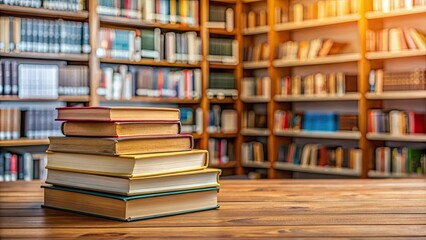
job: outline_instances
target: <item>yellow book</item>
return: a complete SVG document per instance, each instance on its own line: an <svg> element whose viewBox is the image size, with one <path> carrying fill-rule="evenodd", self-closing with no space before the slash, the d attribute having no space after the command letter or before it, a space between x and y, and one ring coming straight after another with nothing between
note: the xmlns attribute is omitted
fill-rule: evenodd
<svg viewBox="0 0 426 240"><path fill-rule="evenodd" d="M178 172L205 169L208 165L208 152L205 150L193 150L191 151L177 152L146 154L123 155L117 156L109 156L90 154L64 153L54 152L48 152L47 156L48 160L47 167L49 169L88 173L112 176L128 178L137 177L148 176Z"/></svg>
<svg viewBox="0 0 426 240"><path fill-rule="evenodd" d="M125 178L110 176L59 170L48 168L46 183L55 185L95 191L104 192L127 196L144 194L165 192L185 190L212 187L219 187L219 176L222 170L216 169L206 169L191 171L173 173L139 177Z"/></svg>
<svg viewBox="0 0 426 240"><path fill-rule="evenodd" d="M188 0L180 0L180 13L181 23L183 24L187 24L187 19L186 19L188 16Z"/></svg>
<svg viewBox="0 0 426 240"><path fill-rule="evenodd" d="M171 24L175 24L176 22L176 18L177 20L176 16L177 12L176 9L177 11L176 4L176 0L170 0L170 22Z"/></svg>

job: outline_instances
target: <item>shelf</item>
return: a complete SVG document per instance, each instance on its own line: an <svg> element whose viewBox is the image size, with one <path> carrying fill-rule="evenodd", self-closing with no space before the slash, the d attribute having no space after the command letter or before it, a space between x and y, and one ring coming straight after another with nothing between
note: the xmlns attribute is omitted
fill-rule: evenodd
<svg viewBox="0 0 426 240"><path fill-rule="evenodd" d="M213 168L219 168L223 169L228 168L232 168L236 167L237 163L236 165L236 161L230 161L230 162L222 164L209 164L208 167Z"/></svg>
<svg viewBox="0 0 426 240"><path fill-rule="evenodd" d="M422 177L426 177L424 176L415 174L401 173L388 173L380 172L372 170L371 169L368 173L368 177L375 178L411 178Z"/></svg>
<svg viewBox="0 0 426 240"><path fill-rule="evenodd" d="M357 177L361 175L361 173L347 168L324 167L314 166L307 166L295 165L291 163L277 162L274 164L274 168L280 170L284 170L301 172L312 173L328 174L335 175L339 175L352 176Z"/></svg>
<svg viewBox="0 0 426 240"><path fill-rule="evenodd" d="M15 52L11 53L0 53L0 57L21 58L42 59L56 60L75 61L84 62L89 60L89 55L87 54L75 54L55 53L45 53L27 52L13 53Z"/></svg>
<svg viewBox="0 0 426 240"><path fill-rule="evenodd" d="M365 15L367 19L378 19L387 18L404 16L411 15L422 14L426 13L426 6L422 6L418 7L414 7L413 9L407 10L406 9L396 10L387 13L379 12L366 12Z"/></svg>
<svg viewBox="0 0 426 240"><path fill-rule="evenodd" d="M251 161L247 160L242 160L242 165L243 167L258 168L266 168L266 169L270 168L271 165L270 162L266 161L262 162Z"/></svg>
<svg viewBox="0 0 426 240"><path fill-rule="evenodd" d="M164 60L158 61L156 61L152 59L142 59L139 61L134 61L123 59L122 59L101 58L100 61L102 63L124 64L129 65L145 65L150 66L165 67L169 67L190 68L199 68L201 64L197 64L179 63L180 62L172 63L168 62Z"/></svg>
<svg viewBox="0 0 426 240"><path fill-rule="evenodd" d="M240 130L240 134L244 136L262 136L266 137L270 135L270 129L266 128L243 128Z"/></svg>
<svg viewBox="0 0 426 240"><path fill-rule="evenodd" d="M210 34L223 35L232 36L236 35L236 30L234 29L230 32L225 29L217 28L208 28L209 35Z"/></svg>
<svg viewBox="0 0 426 240"><path fill-rule="evenodd" d="M240 100L245 103L269 103L270 99L270 97L258 96L240 96Z"/></svg>
<svg viewBox="0 0 426 240"><path fill-rule="evenodd" d="M237 137L237 133L209 133L209 137L212 138L235 138Z"/></svg>
<svg viewBox="0 0 426 240"><path fill-rule="evenodd" d="M275 31L280 31L297 30L309 28L319 27L345 23L356 22L360 19L360 15L358 14L351 14L349 15L341 16L322 19L317 19L307 20L300 22L297 23L293 22L284 23L275 25Z"/></svg>
<svg viewBox="0 0 426 240"><path fill-rule="evenodd" d="M17 96L0 96L0 101L19 101L24 102L29 101L33 102L44 101L54 101L73 102L88 102L89 100L89 96L59 96L58 98L54 99L33 98L20 98Z"/></svg>
<svg viewBox="0 0 426 240"><path fill-rule="evenodd" d="M236 69L237 67L237 65L235 64L228 64L212 62L209 62L209 68L212 69Z"/></svg>
<svg viewBox="0 0 426 240"><path fill-rule="evenodd" d="M203 137L202 133L190 133L193 137L193 139L201 139Z"/></svg>
<svg viewBox="0 0 426 240"><path fill-rule="evenodd" d="M259 27L249 28L243 29L242 32L243 35L252 35L263 34L267 33L272 29L268 26L257 26Z"/></svg>
<svg viewBox="0 0 426 240"><path fill-rule="evenodd" d="M136 19L123 17L108 16L104 16L100 15L99 17L101 25L102 24L117 26L121 26L139 28L158 28L171 30L178 31L200 31L200 27L199 26L191 27L185 25L179 24L165 24L157 22L147 22L140 19Z"/></svg>
<svg viewBox="0 0 426 240"><path fill-rule="evenodd" d="M22 146L32 146L43 145L47 145L49 144L49 140L47 139L34 139L20 138L22 139L8 140L0 140L0 147Z"/></svg>
<svg viewBox="0 0 426 240"><path fill-rule="evenodd" d="M327 64L342 63L353 62L357 61L361 59L361 54L357 53L348 53L346 54L342 54L332 55L324 57L318 57L313 59L299 60L285 60L280 59L278 60L274 60L273 63L274 67L288 67L303 66L316 65Z"/></svg>
<svg viewBox="0 0 426 240"><path fill-rule="evenodd" d="M347 93L344 95L335 95L315 96L316 95L310 96L306 96L302 95L296 96L287 95L289 96L280 95L276 95L273 99L277 102L312 102L323 101L321 102L330 101L357 101L360 99L361 95L360 93Z"/></svg>
<svg viewBox="0 0 426 240"><path fill-rule="evenodd" d="M389 141L393 141L400 142L398 141L411 142L426 142L426 134L417 134L397 135L391 135L388 133L367 133L366 137L370 140Z"/></svg>
<svg viewBox="0 0 426 240"><path fill-rule="evenodd" d="M88 11L80 11L76 12L68 11L62 11L52 10L41 8L24 7L18 6L14 6L2 4L0 4L0 15L13 15L15 14L20 15L40 17L57 18L69 20L86 20L88 17Z"/></svg>
<svg viewBox="0 0 426 240"><path fill-rule="evenodd" d="M269 66L269 61L265 60L267 61L263 61L247 62L243 62L243 69L257 69L268 68Z"/></svg>
<svg viewBox="0 0 426 240"><path fill-rule="evenodd" d="M426 90L421 90L423 91L394 91L384 92L379 94L371 93L366 93L365 95L367 99L380 99L384 100L389 99L419 99L426 98Z"/></svg>
<svg viewBox="0 0 426 240"><path fill-rule="evenodd" d="M135 96L130 100L121 100L123 99L117 100L108 100L103 97L100 97L100 101L103 102L137 102L156 103L166 103L185 104L199 104L201 100L199 99L187 99L159 97L147 97Z"/></svg>
<svg viewBox="0 0 426 240"><path fill-rule="evenodd" d="M361 133L358 131L339 131L335 132L307 131L302 131L304 130L299 131L291 130L279 131L275 130L273 135L279 136L290 137L311 138L333 139L352 140L357 140L361 138Z"/></svg>
<svg viewBox="0 0 426 240"><path fill-rule="evenodd" d="M242 3L252 3L263 2L267 2L264 0L242 0Z"/></svg>
<svg viewBox="0 0 426 240"><path fill-rule="evenodd" d="M209 99L209 102L212 104L232 104L236 103L236 99L234 99L230 97L225 97L227 98L221 99L215 98Z"/></svg>
<svg viewBox="0 0 426 240"><path fill-rule="evenodd" d="M414 50L395 51L377 52L367 52L365 56L366 56L367 59L372 60L392 59L397 58L415 57L422 56L426 56L426 50L422 50L416 49Z"/></svg>

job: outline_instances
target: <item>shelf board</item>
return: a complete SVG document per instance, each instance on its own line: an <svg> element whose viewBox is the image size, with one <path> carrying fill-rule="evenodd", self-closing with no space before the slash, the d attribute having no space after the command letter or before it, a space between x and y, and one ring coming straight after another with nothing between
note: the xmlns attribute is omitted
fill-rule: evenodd
<svg viewBox="0 0 426 240"><path fill-rule="evenodd" d="M209 137L212 138L235 138L237 137L237 133L224 133L218 132L220 133L209 133Z"/></svg>
<svg viewBox="0 0 426 240"><path fill-rule="evenodd" d="M236 103L236 99L234 99L230 97L225 97L227 98L221 99L215 98L209 99L209 102L212 104L232 104Z"/></svg>
<svg viewBox="0 0 426 240"><path fill-rule="evenodd" d="M279 162L275 162L274 167L275 169L282 170L295 171L299 172L316 173L324 174L339 175L352 176L357 177L361 175L361 173L347 168L336 168L332 167L308 166L295 165L291 163Z"/></svg>
<svg viewBox="0 0 426 240"><path fill-rule="evenodd" d="M73 102L88 102L90 97L88 96L60 96L57 98L53 99L33 98L20 98L17 96L0 96L0 101L15 101L28 102L28 101L32 102L36 102L41 101L39 102L48 101L54 101Z"/></svg>
<svg viewBox="0 0 426 240"><path fill-rule="evenodd" d="M243 128L240 130L240 134L244 136L264 136L266 137L270 135L270 129L266 128Z"/></svg>
<svg viewBox="0 0 426 240"><path fill-rule="evenodd" d="M279 131L275 130L273 135L279 136L290 137L311 138L333 139L353 140L357 140L361 138L361 133L358 131L339 131L335 132L315 131L302 131L304 130L298 131L291 130Z"/></svg>
<svg viewBox="0 0 426 240"><path fill-rule="evenodd" d="M49 143L49 139L34 139L20 138L22 139L6 140L0 140L0 147L22 146L31 146L44 145L48 145Z"/></svg>
<svg viewBox="0 0 426 240"><path fill-rule="evenodd" d="M371 170L369 171L368 172L368 177L373 178L410 178L423 177L425 176L415 174L401 173L387 173Z"/></svg>
<svg viewBox="0 0 426 240"><path fill-rule="evenodd" d="M356 22L360 19L360 15L358 14L351 14L349 15L341 16L322 19L317 19L307 20L300 22L297 23L293 22L284 23L275 25L275 31L281 31L296 30L310 28L326 26L345 23Z"/></svg>
<svg viewBox="0 0 426 240"><path fill-rule="evenodd" d="M242 3L251 3L262 2L266 2L266 0L242 0Z"/></svg>
<svg viewBox="0 0 426 240"><path fill-rule="evenodd" d="M242 160L242 165L243 167L258 168L263 168L267 169L270 168L271 165L270 162L266 161L262 162L258 162L247 160Z"/></svg>
<svg viewBox="0 0 426 240"><path fill-rule="evenodd" d="M289 96L280 95L276 95L273 99L277 102L307 102L328 101L357 101L360 99L361 95L360 93L347 93L344 95L335 95L315 96L316 95L310 96L303 96L305 95L293 96L289 95Z"/></svg>
<svg viewBox="0 0 426 240"><path fill-rule="evenodd" d="M224 35L231 36L235 36L236 34L236 30L234 29L231 31L230 32L225 29L219 28L208 28L208 30L209 34Z"/></svg>
<svg viewBox="0 0 426 240"><path fill-rule="evenodd" d="M142 59L139 61L134 61L123 59L102 58L100 60L101 64L102 63L126 64L127 65L145 65L150 66L165 67L169 67L190 68L199 68L201 64L197 64L179 63L180 62L172 63L168 62L164 60L158 61L156 61L152 59Z"/></svg>
<svg viewBox="0 0 426 240"><path fill-rule="evenodd" d="M99 17L101 25L102 24L117 26L121 26L139 28L158 28L171 30L178 31L200 31L200 27L196 26L192 27L181 24L167 24L156 22L149 22L138 19L122 17L110 16L104 16L100 15Z"/></svg>
<svg viewBox="0 0 426 240"><path fill-rule="evenodd" d="M372 60L392 59L396 58L415 57L422 56L426 56L426 50L415 49L413 50L391 51L381 52L367 52L365 55L367 59Z"/></svg>
<svg viewBox="0 0 426 240"><path fill-rule="evenodd" d="M228 64L213 62L209 62L209 68L212 69L236 69L237 67L237 65L235 64Z"/></svg>
<svg viewBox="0 0 426 240"><path fill-rule="evenodd" d="M361 59L361 54L359 53L345 53L347 54L342 54L332 55L324 57L318 57L313 59L299 60L288 60L282 59L274 60L273 63L274 67L286 67L305 66L316 65L327 64L342 63L353 62L357 61Z"/></svg>
<svg viewBox="0 0 426 240"><path fill-rule="evenodd" d="M75 54L55 53L45 53L27 52L23 52L17 53L14 52L10 53L0 53L0 57L21 58L42 59L62 60L69 61L75 61L84 62L89 60L89 55L87 54Z"/></svg>
<svg viewBox="0 0 426 240"><path fill-rule="evenodd" d="M203 137L202 133L190 133L193 137L193 139L201 139Z"/></svg>
<svg viewBox="0 0 426 240"><path fill-rule="evenodd" d="M426 98L426 90L423 90L419 91L392 91L384 92L379 94L371 93L366 93L365 95L367 99L384 99L382 100L391 99L421 99Z"/></svg>
<svg viewBox="0 0 426 240"><path fill-rule="evenodd" d="M103 102L137 102L156 103L166 103L185 104L196 104L200 103L201 99L184 99L176 98L156 97L150 97L134 96L132 99L128 100L108 100L103 97L100 97L100 101Z"/></svg>
<svg viewBox="0 0 426 240"><path fill-rule="evenodd" d="M411 15L422 14L426 13L426 6L418 6L408 10L406 9L396 10L385 13L381 12L376 12L370 11L372 12L366 12L365 15L367 19L379 19L396 17L403 16Z"/></svg>
<svg viewBox="0 0 426 240"><path fill-rule="evenodd" d="M243 65L243 69L257 69L268 68L269 66L269 61L265 60L267 61L255 61L247 62L243 62L242 67Z"/></svg>
<svg viewBox="0 0 426 240"><path fill-rule="evenodd" d="M240 100L245 103L268 103L270 101L270 97L258 96L240 96Z"/></svg>
<svg viewBox="0 0 426 240"><path fill-rule="evenodd" d="M367 133L366 137L370 140L389 141L393 141L397 142L401 141L408 142L426 142L426 134L417 134L397 135L391 135L388 133Z"/></svg>
<svg viewBox="0 0 426 240"><path fill-rule="evenodd" d="M48 10L50 9L39 8L25 7L0 4L0 11L1 15L20 15L40 17L58 18L62 19L71 20L84 20L88 19L88 11L75 11L77 12L68 11Z"/></svg>
<svg viewBox="0 0 426 240"><path fill-rule="evenodd" d="M265 26L260 26L252 28L247 28L242 30L242 34L245 35L252 35L263 34L267 33L272 29L267 25Z"/></svg>
<svg viewBox="0 0 426 240"><path fill-rule="evenodd" d="M231 162L220 164L210 164L210 162L208 167L213 168L222 168L220 169L228 168L232 168L236 167L237 163L236 165L236 161L229 161Z"/></svg>

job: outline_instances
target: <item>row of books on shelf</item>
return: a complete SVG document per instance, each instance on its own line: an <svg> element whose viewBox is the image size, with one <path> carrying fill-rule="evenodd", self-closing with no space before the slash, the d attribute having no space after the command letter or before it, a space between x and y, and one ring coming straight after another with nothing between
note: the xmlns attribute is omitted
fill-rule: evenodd
<svg viewBox="0 0 426 240"><path fill-rule="evenodd" d="M414 28L406 28L408 27L401 28L387 28L380 30L375 31L371 30L367 30L366 35L366 48L367 52L376 52L391 51L389 52L408 50L415 50L417 49L426 50L426 35L419 30Z"/></svg>
<svg viewBox="0 0 426 240"><path fill-rule="evenodd" d="M46 61L3 58L0 62L0 96L17 96L22 99L40 98L47 99L55 99L59 96L89 96L89 75L87 66L69 65L62 61Z"/></svg>
<svg viewBox="0 0 426 240"><path fill-rule="evenodd" d="M267 26L268 24L267 19L267 10L265 9L261 9L257 11L251 10L246 13L243 13L242 16L242 27L243 29L250 28L254 28L262 26Z"/></svg>
<svg viewBox="0 0 426 240"><path fill-rule="evenodd" d="M254 104L252 109L243 110L241 127L244 128L267 128L267 110L265 106L266 105L258 104Z"/></svg>
<svg viewBox="0 0 426 240"><path fill-rule="evenodd" d="M202 78L200 69L181 69L159 68L137 66L117 65L110 65L104 64L102 67L102 75L98 90L98 95L103 96L108 100L129 100L135 96L172 98L187 99L199 99L201 96L201 91Z"/></svg>
<svg viewBox="0 0 426 240"><path fill-rule="evenodd" d="M17 139L24 137L34 139L46 138L49 136L62 135L61 130L60 124L55 122L54 121L56 117L54 110L48 109L29 109L7 108L1 108L0 111L0 140Z"/></svg>
<svg viewBox="0 0 426 240"><path fill-rule="evenodd" d="M252 97L257 96L261 97L270 98L271 82L271 81L270 77L246 77L242 79L241 92L241 97Z"/></svg>
<svg viewBox="0 0 426 240"><path fill-rule="evenodd" d="M0 19L0 31L3 33L0 36L0 52L28 52L51 53L70 53L74 54L89 53L91 49L89 41L89 27L87 22L75 22L60 20L34 19L30 18L23 18L8 16L2 16Z"/></svg>
<svg viewBox="0 0 426 240"><path fill-rule="evenodd" d="M118 16L135 19L140 19L149 22L158 22L166 24L170 23L173 24L178 23L190 26L199 26L199 1L191 0L144 0L122 1L99 0L97 8L97 12L101 15L114 16Z"/></svg>
<svg viewBox="0 0 426 240"><path fill-rule="evenodd" d="M42 8L53 10L70 11L81 11L85 9L86 9L85 2L87 1L83 0L0 0L0 4L12 5L25 7Z"/></svg>
<svg viewBox="0 0 426 240"><path fill-rule="evenodd" d="M312 131L326 131L330 132L343 131L358 131L358 115L352 114L341 114L330 112L311 112L295 113L288 111L277 110L274 114L274 119L275 125L274 127L275 131L297 130Z"/></svg>
<svg viewBox="0 0 426 240"><path fill-rule="evenodd" d="M209 7L209 11L208 22L205 24L207 28L213 28L224 29L229 32L233 31L234 27L234 9L230 7L227 6L210 4Z"/></svg>
<svg viewBox="0 0 426 240"><path fill-rule="evenodd" d="M426 149L417 148L411 147L379 147L375 149L375 168L376 172L383 173L407 174L422 175L426 175Z"/></svg>
<svg viewBox="0 0 426 240"><path fill-rule="evenodd" d="M250 46L244 47L243 52L243 60L246 61L250 62L263 61L269 61L270 52L270 48L268 43L266 42L261 42L263 43L258 43Z"/></svg>
<svg viewBox="0 0 426 240"><path fill-rule="evenodd" d="M177 62L182 62L194 64L201 60L201 38L197 36L197 33L192 31L183 33L177 32L168 32L162 33L160 28L136 30L129 30L101 28L100 32L99 43L100 48L98 48L97 53L98 57L103 58L124 59L138 61L142 58L148 58L156 60L156 61L165 60L172 63Z"/></svg>
<svg viewBox="0 0 426 240"><path fill-rule="evenodd" d="M283 16L279 19L276 19L276 23L284 23L288 21L297 23L302 22L306 20L320 20L332 17L338 17L358 13L359 9L359 1L355 0L320 0L307 3L303 3L299 2L294 3L289 6L288 17L284 15L287 13L287 9L281 9L281 11L277 10L278 16Z"/></svg>
<svg viewBox="0 0 426 240"><path fill-rule="evenodd" d="M278 162L284 162L307 167L311 166L312 167L319 166L324 167L347 168L360 173L362 166L362 151L357 148L347 148L340 146L330 146L319 144L309 144L301 145L292 143L290 144L281 144L279 147L278 158Z"/></svg>
<svg viewBox="0 0 426 240"><path fill-rule="evenodd" d="M370 109L367 114L368 124L368 132L373 133L389 133L392 135L399 135L414 134L418 133L423 134L425 133L426 125L426 114L419 112L410 111L394 110Z"/></svg>
<svg viewBox="0 0 426 240"><path fill-rule="evenodd" d="M207 131L210 133L218 133L216 132L225 133L237 133L238 129L238 125L237 118L238 118L237 111L233 109L224 109L219 105L212 105L210 108L208 118L209 116L208 122L208 126Z"/></svg>
<svg viewBox="0 0 426 240"><path fill-rule="evenodd" d="M203 131L203 112L202 108L199 107L195 109L191 108L180 107L180 120L182 125L181 128L181 133L196 133L201 134Z"/></svg>
<svg viewBox="0 0 426 240"><path fill-rule="evenodd" d="M237 64L238 62L238 41L234 39L220 38L209 38L209 44L207 60L211 62L219 62L227 64Z"/></svg>
<svg viewBox="0 0 426 240"><path fill-rule="evenodd" d="M372 69L369 73L369 80L370 92L378 94L388 91L405 91L422 90L426 90L426 69L420 69L412 71L397 72L391 71L385 71L382 69Z"/></svg>
<svg viewBox="0 0 426 240"><path fill-rule="evenodd" d="M45 167L47 163L47 155L44 153L33 153L27 152L17 149L9 149L5 148L0 153L0 182L5 181L17 181L22 180L26 181L37 180L45 180L47 171Z"/></svg>
<svg viewBox="0 0 426 240"><path fill-rule="evenodd" d="M419 7L426 6L426 1L424 0L408 0L404 1L388 0L373 0L372 3L372 11L377 12L387 13L389 12L401 10L410 10L414 8Z"/></svg>
<svg viewBox="0 0 426 240"><path fill-rule="evenodd" d="M267 146L266 141L252 141L250 142L246 142L242 143L241 148L241 158L243 162L252 162L259 163L263 162L268 161L267 150Z"/></svg>
<svg viewBox="0 0 426 240"><path fill-rule="evenodd" d="M210 165L215 166L228 163L234 161L235 161L235 146L233 141L230 141L226 139L221 139L209 138L208 142L208 146L209 156Z"/></svg>
<svg viewBox="0 0 426 240"><path fill-rule="evenodd" d="M299 75L280 77L280 85L279 94L282 96L297 96L301 95L310 96L314 95L318 96L333 95L341 96L347 93L353 92L357 92L358 87L357 86L357 75L352 75L347 73L341 72L333 72L328 74L322 73L311 74L304 76Z"/></svg>
<svg viewBox="0 0 426 240"><path fill-rule="evenodd" d="M348 44L344 42L337 42L331 39L327 39L315 38L316 39L301 41L287 41L283 43L280 43L276 49L276 59L289 60L299 60L314 59L318 57L323 57L331 55L340 54Z"/></svg>

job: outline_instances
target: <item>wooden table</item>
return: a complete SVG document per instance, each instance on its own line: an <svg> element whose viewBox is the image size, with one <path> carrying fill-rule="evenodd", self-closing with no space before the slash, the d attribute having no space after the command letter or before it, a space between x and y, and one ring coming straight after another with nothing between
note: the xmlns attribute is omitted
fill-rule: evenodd
<svg viewBox="0 0 426 240"><path fill-rule="evenodd" d="M67 238L87 237L89 239L102 238L106 239L119 238L179 238L183 239L194 238L255 238L259 239L292 237L305 238L309 237L334 238L359 238L389 239L386 237L399 237L403 239L411 237L426 237L426 179L412 179L408 180L259 180L255 181L243 180L223 180L219 196L221 208L216 210L128 223L87 216L56 210L39 208L44 196L38 182L0 183L0 239L29 237L34 238L54 237Z"/></svg>

